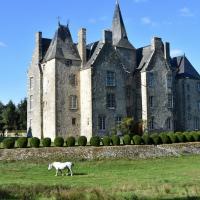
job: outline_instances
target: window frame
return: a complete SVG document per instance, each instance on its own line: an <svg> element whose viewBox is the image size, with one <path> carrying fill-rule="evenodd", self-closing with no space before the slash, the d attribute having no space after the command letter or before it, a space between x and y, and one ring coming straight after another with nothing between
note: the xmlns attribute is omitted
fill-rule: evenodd
<svg viewBox="0 0 200 200"><path fill-rule="evenodd" d="M98 130L101 131L105 131L106 129L106 116L102 115L99 115L98 118Z"/></svg>
<svg viewBox="0 0 200 200"><path fill-rule="evenodd" d="M70 95L70 106L69 104L70 110L77 110L78 108L78 99L76 95Z"/></svg>
<svg viewBox="0 0 200 200"><path fill-rule="evenodd" d="M114 93L107 93L106 98L106 104L108 109L116 109L116 97Z"/></svg>
<svg viewBox="0 0 200 200"><path fill-rule="evenodd" d="M106 86L109 87L115 87L116 85L116 73L113 71L107 71L106 74Z"/></svg>

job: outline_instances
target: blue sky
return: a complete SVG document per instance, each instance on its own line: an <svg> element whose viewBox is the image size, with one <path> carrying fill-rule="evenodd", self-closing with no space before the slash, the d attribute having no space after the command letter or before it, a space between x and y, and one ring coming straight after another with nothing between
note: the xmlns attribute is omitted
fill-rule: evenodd
<svg viewBox="0 0 200 200"><path fill-rule="evenodd" d="M74 41L77 42L77 31L82 27L87 28L87 38L88 42L99 40L103 30L111 27L112 20L115 4L115 0L28 0L1 0L0 25L0 71L1 75L0 80L0 101L7 103L10 99L17 103L26 96L26 81L27 69L29 65L34 47L34 36L36 31L43 31L43 37L52 38L57 27L58 15L62 24L66 24L68 20ZM119 0L123 16L129 39L136 48L150 44L152 36L159 36L165 41L171 42L171 49L173 56L185 53L198 72L200 72L200 11L199 13L200 4L200 0L123 0Z"/></svg>

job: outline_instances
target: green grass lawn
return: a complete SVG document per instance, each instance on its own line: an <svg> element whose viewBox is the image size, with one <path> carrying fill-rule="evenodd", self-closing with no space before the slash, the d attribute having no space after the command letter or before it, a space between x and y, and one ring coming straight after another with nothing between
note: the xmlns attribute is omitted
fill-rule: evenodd
<svg viewBox="0 0 200 200"><path fill-rule="evenodd" d="M200 156L183 156L185 157L172 158L174 157L157 159L139 160L113 160L91 161L74 161L74 176L61 176L55 177L55 170L47 171L48 164L44 161L43 163L21 162L0 162L0 199L6 199L15 197L21 199L84 199L100 199L172 199L200 199Z"/></svg>

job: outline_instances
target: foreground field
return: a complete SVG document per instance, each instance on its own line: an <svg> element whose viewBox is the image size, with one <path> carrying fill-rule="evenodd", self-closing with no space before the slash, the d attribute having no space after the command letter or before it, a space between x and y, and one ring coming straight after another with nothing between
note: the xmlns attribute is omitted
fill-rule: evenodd
<svg viewBox="0 0 200 200"><path fill-rule="evenodd" d="M200 199L200 156L186 156L184 157L141 160L114 160L92 161L75 161L74 173L74 177L64 176L55 177L55 170L49 171L47 169L48 164L44 161L43 163L21 162L0 162L0 199L71 199L85 199L97 200L104 199L187 199Z"/></svg>

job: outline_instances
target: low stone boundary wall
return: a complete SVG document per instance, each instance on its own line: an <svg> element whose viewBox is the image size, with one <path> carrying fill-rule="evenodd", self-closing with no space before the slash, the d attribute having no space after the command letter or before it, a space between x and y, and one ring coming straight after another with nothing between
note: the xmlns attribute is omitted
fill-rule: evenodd
<svg viewBox="0 0 200 200"><path fill-rule="evenodd" d="M194 143L182 143L176 144L156 145L158 146L150 145L142 145L136 146L138 145L121 146L93 147L89 146L83 147L60 147L38 148L30 148L22 149L18 148L14 149L0 149L0 161L7 161L26 160L41 161L76 160L82 160L105 159L114 159L125 158L129 159L148 158L162 157L171 156L176 156L192 154L200 154L200 142Z"/></svg>

